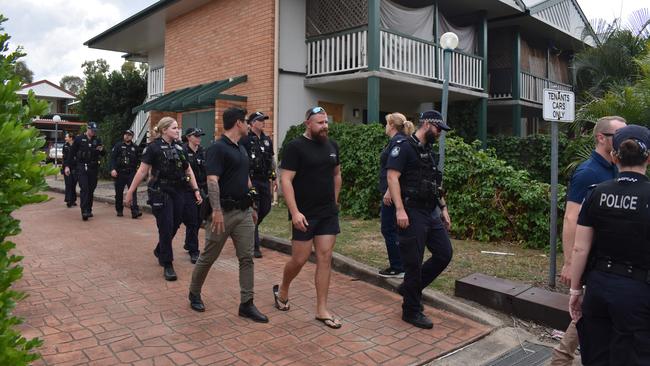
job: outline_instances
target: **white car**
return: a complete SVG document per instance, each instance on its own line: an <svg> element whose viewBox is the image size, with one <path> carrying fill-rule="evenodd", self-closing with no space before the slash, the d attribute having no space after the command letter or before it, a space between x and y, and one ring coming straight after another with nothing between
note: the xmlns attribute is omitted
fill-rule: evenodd
<svg viewBox="0 0 650 366"><path fill-rule="evenodd" d="M52 162L56 159L60 162L62 161L63 157L63 149L64 143L57 143L56 145L54 144L51 146L48 152L48 162Z"/></svg>

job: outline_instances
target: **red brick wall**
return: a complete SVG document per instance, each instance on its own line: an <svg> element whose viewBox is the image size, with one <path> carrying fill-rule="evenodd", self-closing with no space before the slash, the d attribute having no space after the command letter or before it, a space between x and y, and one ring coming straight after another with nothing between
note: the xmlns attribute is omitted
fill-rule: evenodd
<svg viewBox="0 0 650 366"><path fill-rule="evenodd" d="M272 133L273 119L274 33L275 12L273 0L214 0L205 5L168 22L165 35L165 92L208 82L244 75L248 75L248 81L224 92L228 94L235 94L248 97L247 108L249 113L258 110L268 114L271 119L264 125L267 132ZM217 107L216 121L222 117ZM223 131L217 124L214 131Z"/></svg>
<svg viewBox="0 0 650 366"><path fill-rule="evenodd" d="M180 126L182 126L182 115L175 112L169 112L151 111L150 114L149 135L152 141L156 136L153 131L154 128L162 118L168 116L176 119Z"/></svg>
<svg viewBox="0 0 650 366"><path fill-rule="evenodd" d="M246 109L247 103L245 102L241 102L225 100L216 100L215 105L215 136L220 136L224 131L222 115L223 111L228 108L237 106ZM266 129L266 123L265 126Z"/></svg>

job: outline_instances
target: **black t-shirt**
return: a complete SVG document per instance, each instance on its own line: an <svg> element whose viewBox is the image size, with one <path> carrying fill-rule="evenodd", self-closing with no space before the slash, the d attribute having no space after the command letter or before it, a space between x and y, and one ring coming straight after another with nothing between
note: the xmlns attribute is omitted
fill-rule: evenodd
<svg viewBox="0 0 650 366"><path fill-rule="evenodd" d="M292 183L298 210L309 219L325 217L337 214L337 209L335 199L334 170L340 164L339 155L339 147L333 139L323 143L300 136L287 144L284 150L281 168L286 170L295 171L296 173Z"/></svg>
<svg viewBox="0 0 650 366"><path fill-rule="evenodd" d="M240 144L233 143L227 136L224 135L206 150L206 171L207 175L214 175L219 177L220 197L226 199L240 200L245 198L248 193L249 166L248 155L245 148Z"/></svg>
<svg viewBox="0 0 650 366"><path fill-rule="evenodd" d="M401 133L397 133L396 135L392 137L382 151L380 157L380 171L379 186L379 190L382 195L385 193L388 187L387 184L387 171L386 164L387 166L388 157L397 141L404 141L409 137Z"/></svg>

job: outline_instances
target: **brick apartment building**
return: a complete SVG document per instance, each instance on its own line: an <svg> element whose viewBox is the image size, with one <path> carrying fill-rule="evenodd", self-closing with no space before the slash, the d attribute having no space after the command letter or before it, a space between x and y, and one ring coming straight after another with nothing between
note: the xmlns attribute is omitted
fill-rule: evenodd
<svg viewBox="0 0 650 366"><path fill-rule="evenodd" d="M290 126L302 121L305 109L317 105L325 107L333 122L345 121L359 123L382 121L385 112L401 111L411 118L440 102L443 77L443 50L438 41L441 34L450 30L462 36L459 48L451 52L450 101L477 100L479 138L484 139L488 133L523 135L541 130L541 92L543 88L573 89L569 67L574 50L596 43L586 19L576 0L355 0L161 0L86 42L88 47L123 52L128 60L149 63L149 94L144 104L137 108L133 127L139 140L164 115L174 116L184 127L198 126L215 136L221 132L220 112L229 105L241 105L252 111L261 111L272 117L266 127L278 146Z"/></svg>

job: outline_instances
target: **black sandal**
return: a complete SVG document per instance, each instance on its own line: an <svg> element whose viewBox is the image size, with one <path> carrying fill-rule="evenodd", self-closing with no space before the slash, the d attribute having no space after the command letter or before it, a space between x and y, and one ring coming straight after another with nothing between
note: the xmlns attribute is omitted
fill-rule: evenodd
<svg viewBox="0 0 650 366"><path fill-rule="evenodd" d="M282 311L286 311L290 310L289 299L284 300L280 299L279 294L279 284L278 286L277 284L273 286L273 292L275 304L275 306L278 310Z"/></svg>
<svg viewBox="0 0 650 366"><path fill-rule="evenodd" d="M315 317L315 319L321 322L327 326L328 327L334 329L338 329L342 327L342 324L338 321L340 320L333 318L335 317L327 318L323 318Z"/></svg>

